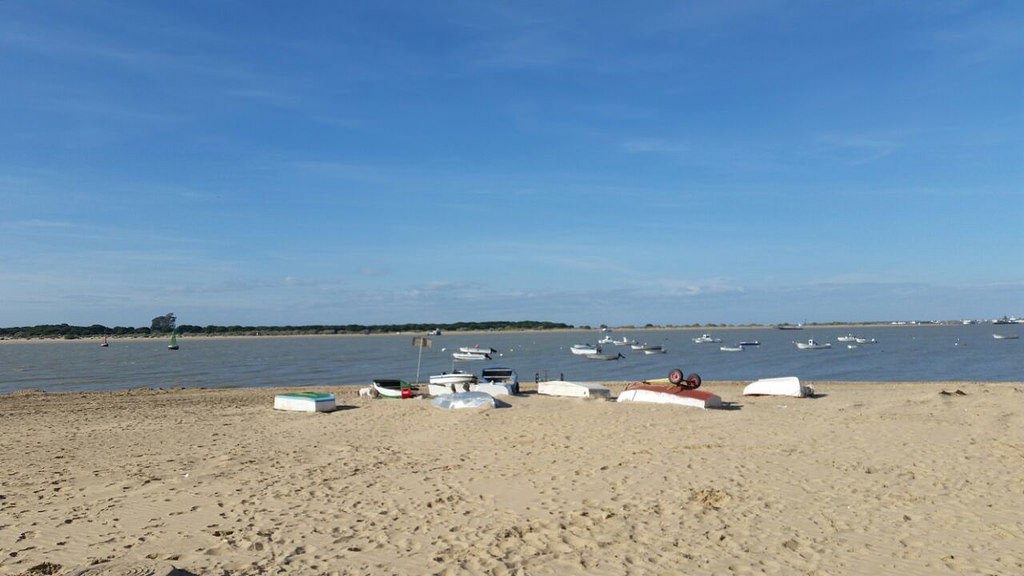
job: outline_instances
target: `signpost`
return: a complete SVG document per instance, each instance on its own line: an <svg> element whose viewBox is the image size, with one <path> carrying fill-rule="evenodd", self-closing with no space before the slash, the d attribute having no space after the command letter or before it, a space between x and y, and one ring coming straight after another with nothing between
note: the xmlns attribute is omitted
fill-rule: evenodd
<svg viewBox="0 0 1024 576"><path fill-rule="evenodd" d="M415 381L418 385L420 377L420 367L422 356L422 352L423 348L430 348L432 343L431 339L420 337L414 337L411 344L419 348L419 355L417 365L417 369Z"/></svg>

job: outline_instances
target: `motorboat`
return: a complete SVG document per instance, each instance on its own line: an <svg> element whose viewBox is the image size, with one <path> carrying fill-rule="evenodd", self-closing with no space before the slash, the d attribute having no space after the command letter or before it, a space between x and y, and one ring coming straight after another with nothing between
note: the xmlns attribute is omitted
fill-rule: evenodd
<svg viewBox="0 0 1024 576"><path fill-rule="evenodd" d="M648 354L656 354L665 352L664 348L660 345L653 345L644 343L638 347L633 348Z"/></svg>
<svg viewBox="0 0 1024 576"><path fill-rule="evenodd" d="M826 349L831 348L831 343L819 343L813 339L809 339L805 342L794 342L797 348L802 350L809 349Z"/></svg>
<svg viewBox="0 0 1024 576"><path fill-rule="evenodd" d="M428 392L431 396L462 391L467 391L478 382L477 378L474 374L457 370L436 375L429 376Z"/></svg>
<svg viewBox="0 0 1024 576"><path fill-rule="evenodd" d="M602 339L598 340L598 345L605 344L614 344L615 340L612 338L610 334L606 334Z"/></svg>
<svg viewBox="0 0 1024 576"><path fill-rule="evenodd" d="M570 351L575 355L590 356L588 355L600 354L602 351L600 347L589 344L576 344L570 347Z"/></svg>
<svg viewBox="0 0 1024 576"><path fill-rule="evenodd" d="M404 399L413 397L418 388L402 380L396 379L374 379L370 391L370 396L376 398L381 398Z"/></svg>
<svg viewBox="0 0 1024 576"><path fill-rule="evenodd" d="M694 343L699 343L697 344L706 343L720 343L723 341L719 338L715 338L705 333L700 336L693 339Z"/></svg>
<svg viewBox="0 0 1024 576"><path fill-rule="evenodd" d="M473 361L490 360L491 356L487 353L469 352L461 352L453 352L452 355L453 359L463 361Z"/></svg>
<svg viewBox="0 0 1024 576"><path fill-rule="evenodd" d="M620 353L616 353L614 354L592 354L586 355L586 358L591 360L610 361L617 360L626 357Z"/></svg>
<svg viewBox="0 0 1024 576"><path fill-rule="evenodd" d="M481 347L477 345L473 345L475 346L461 347L459 348L459 352L463 353L474 354L482 354L487 355L492 354L497 352L497 350L493 348L487 347Z"/></svg>
<svg viewBox="0 0 1024 576"><path fill-rule="evenodd" d="M839 342L856 342L858 338L851 334L849 334L845 336L840 336L835 339Z"/></svg>
<svg viewBox="0 0 1024 576"><path fill-rule="evenodd" d="M868 343L872 344L877 343L877 340L873 338L865 338L857 337L856 339L855 337L855 342L859 344L863 344Z"/></svg>
<svg viewBox="0 0 1024 576"><path fill-rule="evenodd" d="M726 352L741 352L745 349L741 344L736 346L721 346L719 350Z"/></svg>
<svg viewBox="0 0 1024 576"><path fill-rule="evenodd" d="M756 341L742 341L738 344L743 347L754 346L759 346L761 342L754 340Z"/></svg>
<svg viewBox="0 0 1024 576"><path fill-rule="evenodd" d="M614 346L633 345L637 344L636 340L631 340L624 336L621 340L615 340L612 342Z"/></svg>
<svg viewBox="0 0 1024 576"><path fill-rule="evenodd" d="M484 385L489 386L500 387L506 390L506 394L519 394L520 391L518 374L514 369L506 367L489 367L483 369L481 373L480 382L475 388L471 387L471 389L481 389Z"/></svg>
<svg viewBox="0 0 1024 576"><path fill-rule="evenodd" d="M1019 338L1019 336L1014 334L1001 334L997 333L992 335L994 339L1005 340L1015 340Z"/></svg>

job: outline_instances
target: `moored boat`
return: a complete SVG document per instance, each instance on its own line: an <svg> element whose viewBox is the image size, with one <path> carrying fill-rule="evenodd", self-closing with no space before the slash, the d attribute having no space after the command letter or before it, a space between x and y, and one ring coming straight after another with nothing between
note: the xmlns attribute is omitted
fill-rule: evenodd
<svg viewBox="0 0 1024 576"><path fill-rule="evenodd" d="M1018 335L1012 334L1002 334L998 333L993 335L993 339L1006 340L1014 340L1019 338Z"/></svg>
<svg viewBox="0 0 1024 576"><path fill-rule="evenodd" d="M741 352L745 349L741 344L736 346L721 346L719 350L726 352Z"/></svg>
<svg viewBox="0 0 1024 576"><path fill-rule="evenodd" d="M571 353L575 355L590 356L588 355L600 354L602 351L600 347L589 344L576 344L570 347Z"/></svg>
<svg viewBox="0 0 1024 576"><path fill-rule="evenodd" d="M462 351L452 353L452 357L456 360L467 361L473 361L490 360L491 356L487 353L469 352L460 352Z"/></svg>
<svg viewBox="0 0 1024 576"><path fill-rule="evenodd" d="M809 349L827 349L831 348L831 343L820 343L813 339L809 339L805 342L794 342L797 348L802 350Z"/></svg>
<svg viewBox="0 0 1024 576"><path fill-rule="evenodd" d="M618 360L626 357L620 353L615 354L590 354L585 356L586 358L591 360L608 361Z"/></svg>
<svg viewBox="0 0 1024 576"><path fill-rule="evenodd" d="M721 338L713 337L706 333L692 339L694 343L718 343L722 342Z"/></svg>

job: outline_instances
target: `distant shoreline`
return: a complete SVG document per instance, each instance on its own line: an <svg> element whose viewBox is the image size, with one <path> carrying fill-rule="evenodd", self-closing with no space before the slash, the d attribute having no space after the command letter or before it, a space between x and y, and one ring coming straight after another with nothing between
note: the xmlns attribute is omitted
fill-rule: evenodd
<svg viewBox="0 0 1024 576"><path fill-rule="evenodd" d="M178 333L178 340L245 340L268 339L323 338L369 338L385 336L398 336L440 338L458 335L549 333L638 332L678 331L709 332L732 330L787 330L795 332L804 330L882 328L897 328L957 325L953 323L913 323L897 324L880 322L874 323L814 324L804 325L800 328L779 328L779 325L729 325L707 326L659 326L595 328L560 328L529 330L469 330L444 332L439 336L421 332L385 332L365 334L349 333L244 334L226 334L220 335L185 333ZM60 336L48 337L0 337L0 345L6 344L100 342L104 339L102 335L68 338ZM135 334L107 335L108 341L149 340L168 340L171 334L148 335Z"/></svg>

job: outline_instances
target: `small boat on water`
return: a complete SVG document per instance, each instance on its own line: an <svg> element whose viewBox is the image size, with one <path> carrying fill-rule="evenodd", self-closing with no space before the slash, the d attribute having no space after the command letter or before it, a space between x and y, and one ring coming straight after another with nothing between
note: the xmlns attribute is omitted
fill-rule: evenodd
<svg viewBox="0 0 1024 576"><path fill-rule="evenodd" d="M615 340L612 342L614 346L633 345L638 343L634 340L628 339L627 337L623 336L621 340Z"/></svg>
<svg viewBox="0 0 1024 576"><path fill-rule="evenodd" d="M664 354L667 351L663 347L659 346L644 348L641 351L646 355Z"/></svg>
<svg viewBox="0 0 1024 576"><path fill-rule="evenodd" d="M371 388L370 393L371 397L378 398L404 399L413 397L418 388L402 380L396 379L374 379Z"/></svg>
<svg viewBox="0 0 1024 576"><path fill-rule="evenodd" d="M107 340L107 336L103 336L102 341L100 345L102 347L108 347L109 345Z"/></svg>
<svg viewBox="0 0 1024 576"><path fill-rule="evenodd" d="M626 357L620 353L616 353L614 354L591 354L584 356L588 359L592 360L607 361L611 361L618 360Z"/></svg>
<svg viewBox="0 0 1024 576"><path fill-rule="evenodd" d="M831 348L831 343L819 343L813 339L809 339L805 342L794 342L797 348L802 350L811 349L827 349Z"/></svg>
<svg viewBox="0 0 1024 576"><path fill-rule="evenodd" d="M877 343L877 340L873 338L865 338L857 337L854 341L858 344L863 344L868 343L872 344Z"/></svg>
<svg viewBox="0 0 1024 576"><path fill-rule="evenodd" d="M571 353L575 355L587 356L591 355L600 354L602 351L600 347L589 344L576 344L570 347Z"/></svg>
<svg viewBox="0 0 1024 576"><path fill-rule="evenodd" d="M614 344L615 340L612 338L610 334L606 334L602 339L598 340L598 345L605 344Z"/></svg>
<svg viewBox="0 0 1024 576"><path fill-rule="evenodd" d="M176 332L172 334L171 339L169 345L166 347L170 350L178 350L179 348L176 337Z"/></svg>
<svg viewBox="0 0 1024 576"><path fill-rule="evenodd" d="M757 341L742 341L738 344L743 347L752 346L759 346L761 342Z"/></svg>
<svg viewBox="0 0 1024 576"><path fill-rule="evenodd" d="M720 346L720 350L724 352L741 352L745 349L741 344L736 346Z"/></svg>
<svg viewBox="0 0 1024 576"><path fill-rule="evenodd" d="M463 352L461 351L452 353L453 359L463 361L473 361L490 360L491 356L487 353L473 352Z"/></svg>
<svg viewBox="0 0 1024 576"><path fill-rule="evenodd" d="M1019 336L1015 334L1003 334L997 333L992 335L994 339L1005 340L1015 340L1019 338Z"/></svg>
<svg viewBox="0 0 1024 576"><path fill-rule="evenodd" d="M713 337L705 333L698 337L693 338L693 342L698 344L705 343L721 343L723 339Z"/></svg>
<svg viewBox="0 0 1024 576"><path fill-rule="evenodd" d="M857 337L851 334L849 334L845 336L840 336L835 339L839 342L853 342L857 341Z"/></svg>
<svg viewBox="0 0 1024 576"><path fill-rule="evenodd" d="M497 352L497 350L493 348L487 347L481 347L477 345L473 345L475 346L461 347L459 348L459 352L471 354L482 354L487 355L492 354Z"/></svg>

